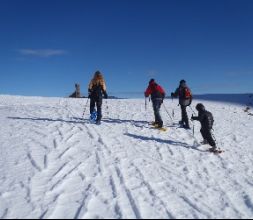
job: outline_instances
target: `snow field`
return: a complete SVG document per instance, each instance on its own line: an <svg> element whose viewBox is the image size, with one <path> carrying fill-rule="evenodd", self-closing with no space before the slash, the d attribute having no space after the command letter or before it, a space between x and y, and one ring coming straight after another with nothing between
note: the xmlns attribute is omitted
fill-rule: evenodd
<svg viewBox="0 0 253 220"><path fill-rule="evenodd" d="M170 113L175 109L175 118L172 122L162 107L162 115L166 125L169 129L166 133L151 129L148 123L153 120L152 108L150 104L145 112L145 100L105 100L103 105L104 117L101 126L90 124L88 120L88 108L83 121L81 118L86 99L77 99L0 96L0 170L0 218L155 218L253 218L253 117L243 111L245 106L203 101L207 108L213 113L215 120L215 127L214 132L218 145L226 152L218 156L207 152L208 146L200 146L196 143L201 141L200 125L195 121L195 138L191 132L181 129L175 124L180 118L180 111L176 101L166 100L165 105ZM192 114L190 108L187 113Z"/></svg>

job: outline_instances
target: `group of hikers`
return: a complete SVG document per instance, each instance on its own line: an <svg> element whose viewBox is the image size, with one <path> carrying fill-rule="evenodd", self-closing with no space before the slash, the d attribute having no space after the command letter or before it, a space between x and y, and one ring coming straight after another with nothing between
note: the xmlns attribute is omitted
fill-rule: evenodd
<svg viewBox="0 0 253 220"><path fill-rule="evenodd" d="M103 98L107 99L108 97L105 80L101 72L100 71L96 71L94 76L89 85L88 91L90 102L90 112L91 116L95 111L95 107L97 110L96 124L100 124L102 117L102 108ZM198 112L198 116L196 117L192 116L191 119L193 121L195 120L201 122L201 133L204 141L200 144L209 144L211 147L210 151L214 153L218 151L212 132L214 122L212 113L206 110L204 104L200 103L195 107ZM151 79L145 93L145 97L147 98L151 96L155 118L153 126L157 128L163 128L163 121L160 112L161 107L166 96L166 92L160 85L156 83L155 79ZM181 127L186 129L190 129L189 119L187 112L187 107L191 105L193 97L192 93L185 80L181 80L179 86L176 91L171 93L171 97L175 98L179 97L179 104L181 107L182 120L179 123Z"/></svg>

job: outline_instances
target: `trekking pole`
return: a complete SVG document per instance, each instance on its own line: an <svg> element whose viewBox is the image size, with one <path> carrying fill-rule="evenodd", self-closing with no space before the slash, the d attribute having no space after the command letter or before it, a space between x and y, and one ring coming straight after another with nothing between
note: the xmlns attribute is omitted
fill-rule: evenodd
<svg viewBox="0 0 253 220"><path fill-rule="evenodd" d="M83 113L82 118L83 119L86 112L89 100L89 98L88 98L86 103L85 106Z"/></svg>
<svg viewBox="0 0 253 220"><path fill-rule="evenodd" d="M107 101L106 99L106 110L109 111L108 99Z"/></svg>
<svg viewBox="0 0 253 220"><path fill-rule="evenodd" d="M173 120L175 117L175 112L173 106L172 108L172 114ZM172 106L174 101L173 97L171 97L172 101Z"/></svg>
<svg viewBox="0 0 253 220"><path fill-rule="evenodd" d="M145 96L145 111L147 111L147 98Z"/></svg>
<svg viewBox="0 0 253 220"><path fill-rule="evenodd" d="M193 125L193 137L195 137L195 123L196 122L192 121ZM193 118L193 113L192 116Z"/></svg>
<svg viewBox="0 0 253 220"><path fill-rule="evenodd" d="M190 104L190 108L194 115L196 115L196 113L195 112L191 106Z"/></svg>
<svg viewBox="0 0 253 220"><path fill-rule="evenodd" d="M105 103L106 108L107 118L109 115L109 107L107 99L106 98Z"/></svg>
<svg viewBox="0 0 253 220"><path fill-rule="evenodd" d="M165 106L164 102L163 104L164 108L166 112L170 118L173 123L173 120L170 114Z"/></svg>
<svg viewBox="0 0 253 220"><path fill-rule="evenodd" d="M195 124L194 120L192 120L193 128L193 136L195 139ZM195 114L196 116L196 114L191 105L189 106L193 114L192 113L192 118Z"/></svg>
<svg viewBox="0 0 253 220"><path fill-rule="evenodd" d="M75 118L75 115L77 114L73 113L73 111L69 105L68 99L69 100L67 97L65 100L65 104L64 108L68 111L69 115L69 117Z"/></svg>

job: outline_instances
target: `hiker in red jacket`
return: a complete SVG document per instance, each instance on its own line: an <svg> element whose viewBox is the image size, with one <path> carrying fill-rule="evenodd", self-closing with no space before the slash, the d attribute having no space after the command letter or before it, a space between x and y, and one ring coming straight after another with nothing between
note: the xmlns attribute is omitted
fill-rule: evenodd
<svg viewBox="0 0 253 220"><path fill-rule="evenodd" d="M145 93L145 97L149 97L151 94L151 100L152 100L155 117L155 121L154 126L159 127L157 128L162 128L163 126L163 122L160 113L160 109L162 104L165 97L165 92L163 88L159 85L156 83L154 79L151 79L149 83L149 85Z"/></svg>

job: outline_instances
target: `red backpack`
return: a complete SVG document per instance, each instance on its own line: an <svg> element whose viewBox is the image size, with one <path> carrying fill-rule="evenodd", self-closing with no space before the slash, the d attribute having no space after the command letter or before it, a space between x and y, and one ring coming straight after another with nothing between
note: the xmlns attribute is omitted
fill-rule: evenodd
<svg viewBox="0 0 253 220"><path fill-rule="evenodd" d="M191 90L187 87L184 88L185 99L191 99L192 98L192 94Z"/></svg>

